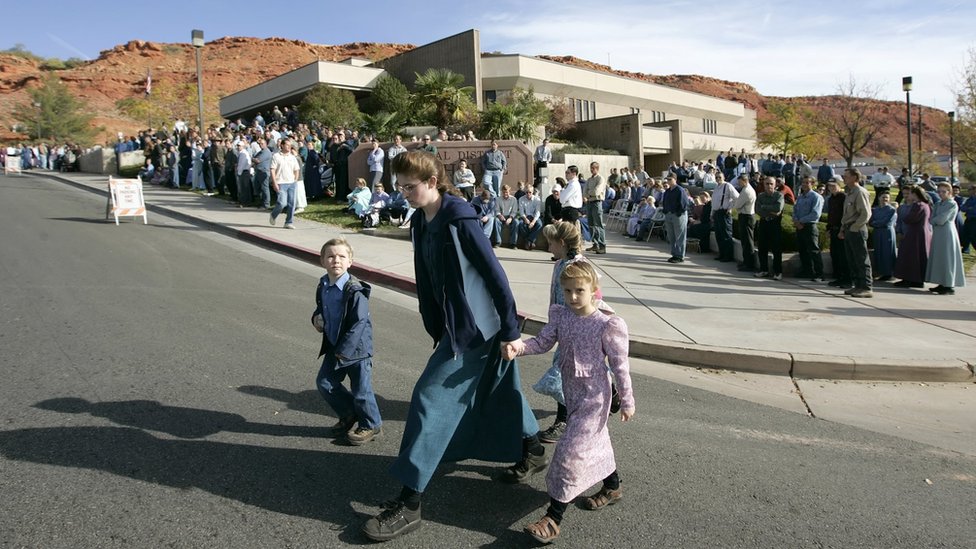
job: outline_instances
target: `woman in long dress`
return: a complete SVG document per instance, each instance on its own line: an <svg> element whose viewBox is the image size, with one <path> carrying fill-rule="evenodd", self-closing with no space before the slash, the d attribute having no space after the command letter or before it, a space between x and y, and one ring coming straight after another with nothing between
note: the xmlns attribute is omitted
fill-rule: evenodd
<svg viewBox="0 0 976 549"><path fill-rule="evenodd" d="M897 220L897 211L894 206L890 204L890 193L881 191L878 195L879 206L873 208L870 223L873 229L874 263L874 271L876 275L876 280L885 281L892 279L897 252L895 242L895 227Z"/></svg>
<svg viewBox="0 0 976 549"><path fill-rule="evenodd" d="M898 248L894 272L894 277L901 279L893 285L898 287L913 288L923 288L932 234L932 230L929 220L931 213L930 198L920 187L912 187L905 197L907 202L911 202L911 208L901 221L903 229L903 236Z"/></svg>
<svg viewBox="0 0 976 549"><path fill-rule="evenodd" d="M965 274L962 259L960 242L955 223L956 216L958 212L958 204L953 200L951 186L947 183L940 183L937 190L941 200L934 208L930 221L932 228L932 234L930 254L925 277L926 282L934 283L938 286L929 289L933 294L948 295L954 294L954 287L965 287Z"/></svg>

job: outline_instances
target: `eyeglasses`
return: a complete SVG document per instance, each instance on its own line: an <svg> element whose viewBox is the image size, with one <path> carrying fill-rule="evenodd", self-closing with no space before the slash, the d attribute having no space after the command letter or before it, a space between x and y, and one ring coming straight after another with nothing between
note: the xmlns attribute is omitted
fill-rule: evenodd
<svg viewBox="0 0 976 549"><path fill-rule="evenodd" d="M397 183L397 189L401 192L405 194L411 193L418 187L423 183L414 183L416 184L402 185Z"/></svg>

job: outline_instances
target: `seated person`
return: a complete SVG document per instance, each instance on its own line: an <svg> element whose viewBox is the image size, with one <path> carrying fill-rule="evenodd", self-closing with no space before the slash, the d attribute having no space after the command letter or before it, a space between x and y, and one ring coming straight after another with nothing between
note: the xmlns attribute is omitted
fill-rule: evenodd
<svg viewBox="0 0 976 549"><path fill-rule="evenodd" d="M462 159L458 162L458 167L453 176L453 184L463 195L466 200L470 202L475 197L474 189L476 180L472 171L467 166L466 160Z"/></svg>
<svg viewBox="0 0 976 549"><path fill-rule="evenodd" d="M144 166L139 170L138 175L139 179L144 182L151 181L155 173L155 168L149 158L146 158Z"/></svg>
<svg viewBox="0 0 976 549"><path fill-rule="evenodd" d="M370 200L372 195L367 186L366 180L362 178L358 178L355 186L348 196L348 210L359 218L363 216L369 208Z"/></svg>
<svg viewBox="0 0 976 549"><path fill-rule="evenodd" d="M551 195L545 199L543 214L543 224L548 225L560 220L562 207L560 200L560 195L562 187L566 182L562 177L556 177L556 183L552 188Z"/></svg>
<svg viewBox="0 0 976 549"><path fill-rule="evenodd" d="M608 185L605 192L605 197L602 203L602 206L604 214L608 213L613 207L616 200L617 190L616 185Z"/></svg>
<svg viewBox="0 0 976 549"><path fill-rule="evenodd" d="M627 223L625 235L629 237L635 237L642 222L653 217L657 210L653 196L648 196L641 200L637 210L630 218Z"/></svg>
<svg viewBox="0 0 976 549"><path fill-rule="evenodd" d="M390 219L391 223L394 222L399 226L409 226L408 221L414 210L410 206L403 194L399 190L395 189L389 194L389 198L386 205L381 212L381 217Z"/></svg>
<svg viewBox="0 0 976 549"><path fill-rule="evenodd" d="M526 249L532 251L535 247L535 243L542 228L542 223L541 219L542 211L542 207L541 200L535 194L535 189L532 185L526 188L526 194L518 200L518 211L517 232L525 241Z"/></svg>
<svg viewBox="0 0 976 549"><path fill-rule="evenodd" d="M373 192L370 199L370 209L382 210L390 199L390 195L386 193L382 183L378 183L374 185Z"/></svg>
<svg viewBox="0 0 976 549"><path fill-rule="evenodd" d="M494 221L495 199L489 190L479 185L480 194L471 201L471 205L475 210L481 224L485 236L490 239L495 225Z"/></svg>
<svg viewBox="0 0 976 549"><path fill-rule="evenodd" d="M514 194L515 200L520 200L526 193L526 185L525 181L518 181L517 185L517 189Z"/></svg>
<svg viewBox="0 0 976 549"><path fill-rule="evenodd" d="M365 215L371 217L371 219L368 226L373 227L379 225L381 214L387 203L390 197L385 191L382 183L375 183L374 190L371 195L369 205Z"/></svg>
<svg viewBox="0 0 976 549"><path fill-rule="evenodd" d="M501 194L495 201L494 221L495 225L493 246L496 247L502 244L502 236L504 227L509 225L509 241L506 246L513 249L517 241L518 233L517 229L518 205L518 201L511 193L511 188L507 185L502 185Z"/></svg>

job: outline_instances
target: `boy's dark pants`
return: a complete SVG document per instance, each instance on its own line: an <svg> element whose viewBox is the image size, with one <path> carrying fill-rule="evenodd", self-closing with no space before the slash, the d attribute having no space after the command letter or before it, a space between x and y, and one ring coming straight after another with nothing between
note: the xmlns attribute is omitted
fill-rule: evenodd
<svg viewBox="0 0 976 549"><path fill-rule="evenodd" d="M349 366L339 367L335 356L326 355L316 379L316 387L322 396L340 419L351 417L356 417L361 428L376 429L382 422L371 384L371 359L365 359ZM342 383L348 375L350 382L350 389L346 388Z"/></svg>

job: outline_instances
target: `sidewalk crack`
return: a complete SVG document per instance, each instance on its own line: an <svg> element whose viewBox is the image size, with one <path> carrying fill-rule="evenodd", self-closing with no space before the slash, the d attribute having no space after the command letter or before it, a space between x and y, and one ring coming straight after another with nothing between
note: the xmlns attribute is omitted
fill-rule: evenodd
<svg viewBox="0 0 976 549"><path fill-rule="evenodd" d="M796 393L803 404L809 417L813 418L817 417L806 400L804 395L794 375L795 359L794 355L791 353L789 354L791 363L790 365L789 376Z"/></svg>

